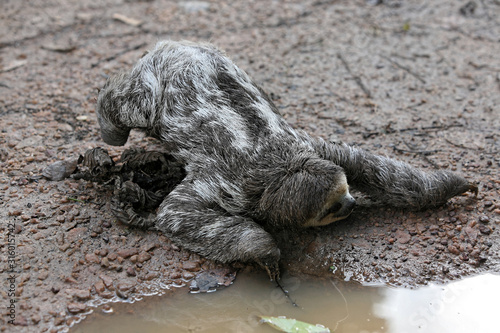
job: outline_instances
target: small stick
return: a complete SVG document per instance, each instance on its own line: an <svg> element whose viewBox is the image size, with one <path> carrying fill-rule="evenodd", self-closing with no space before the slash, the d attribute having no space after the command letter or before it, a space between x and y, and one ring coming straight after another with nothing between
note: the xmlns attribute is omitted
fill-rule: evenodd
<svg viewBox="0 0 500 333"><path fill-rule="evenodd" d="M361 89L365 94L369 99L371 97L371 93L368 88L364 85L361 79L358 75L353 74L347 62L344 58L341 53L337 53L338 58L339 58L348 72L354 79L356 83Z"/></svg>
<svg viewBox="0 0 500 333"><path fill-rule="evenodd" d="M416 78L421 82L425 84L426 82L420 75L414 72L414 71L407 67L402 65L386 56L382 55L381 56L381 57L387 60L394 65L406 71L410 74Z"/></svg>
<svg viewBox="0 0 500 333"><path fill-rule="evenodd" d="M289 292L285 289L284 288L279 281L280 280L275 280L277 285L281 290L285 296L291 303L294 307L298 307L297 303L289 296Z"/></svg>

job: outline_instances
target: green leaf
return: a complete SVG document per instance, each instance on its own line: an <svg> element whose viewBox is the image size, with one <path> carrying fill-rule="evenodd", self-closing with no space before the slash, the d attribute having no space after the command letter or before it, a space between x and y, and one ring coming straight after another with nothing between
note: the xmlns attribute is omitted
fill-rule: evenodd
<svg viewBox="0 0 500 333"><path fill-rule="evenodd" d="M307 323L290 318L280 317L260 316L261 320L260 322L268 324L275 329L284 332L307 333L330 333L329 329L323 326L319 325L315 325Z"/></svg>

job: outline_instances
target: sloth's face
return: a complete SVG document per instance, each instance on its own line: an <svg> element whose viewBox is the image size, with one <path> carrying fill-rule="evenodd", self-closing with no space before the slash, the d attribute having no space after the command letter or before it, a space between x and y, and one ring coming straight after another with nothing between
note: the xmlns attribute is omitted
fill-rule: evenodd
<svg viewBox="0 0 500 333"><path fill-rule="evenodd" d="M316 216L306 221L303 227L309 227L322 226L347 218L353 210L355 205L355 199L350 194L348 189L349 189L345 175L342 175L340 181L330 193L327 200L320 211L316 215Z"/></svg>

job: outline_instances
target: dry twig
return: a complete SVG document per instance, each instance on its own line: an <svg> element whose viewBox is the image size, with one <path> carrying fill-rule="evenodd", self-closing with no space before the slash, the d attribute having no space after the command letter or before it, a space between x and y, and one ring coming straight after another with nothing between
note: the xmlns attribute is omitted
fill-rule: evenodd
<svg viewBox="0 0 500 333"><path fill-rule="evenodd" d="M387 60L394 65L399 68L404 70L417 79L421 82L425 84L426 82L422 77L422 76L415 72L411 69L407 67L402 65L386 56L382 55L379 55L383 58Z"/></svg>
<svg viewBox="0 0 500 333"><path fill-rule="evenodd" d="M350 75L352 76L356 83L361 89L365 94L369 99L371 97L371 93L367 87L364 84L359 76L354 74L351 70L347 62L341 53L337 53L338 58L339 58Z"/></svg>

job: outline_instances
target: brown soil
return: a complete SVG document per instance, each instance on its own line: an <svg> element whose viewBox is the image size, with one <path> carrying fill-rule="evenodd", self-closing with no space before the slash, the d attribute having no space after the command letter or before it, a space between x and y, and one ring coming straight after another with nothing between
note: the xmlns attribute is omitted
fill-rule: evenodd
<svg viewBox="0 0 500 333"><path fill-rule="evenodd" d="M1 332L37 332L62 330L88 310L90 300L132 297L134 293L159 290L163 284L184 284L198 272L218 265L180 249L159 233L132 229L115 222L109 210L109 190L83 180L48 181L40 177L42 168L53 162L79 156L91 147L102 146L94 109L96 89L104 84L107 75L132 65L148 46L161 39L209 40L222 48L269 93L291 125L327 139L337 139L429 169L451 169L479 183L479 195L453 198L447 206L431 211L412 213L392 210L368 203L359 206L349 219L335 225L294 234L285 231L277 235L283 254L283 267L293 273L330 274L330 266L340 278L410 285L424 284L430 281L444 281L487 271L499 272L500 176L500 109L500 5L498 1L471 1L477 5L461 9L468 1L228 1L77 1L49 1L3 0L0 16L0 173L1 291ZM134 133L127 145L150 148L158 143ZM118 158L124 149L108 148L113 158ZM10 305L14 303L15 325L9 323Z"/></svg>

